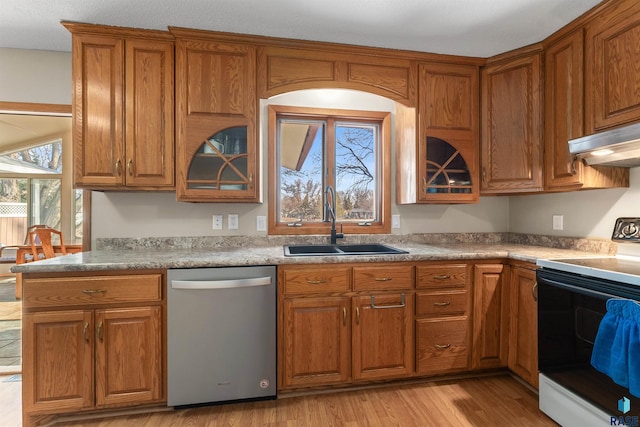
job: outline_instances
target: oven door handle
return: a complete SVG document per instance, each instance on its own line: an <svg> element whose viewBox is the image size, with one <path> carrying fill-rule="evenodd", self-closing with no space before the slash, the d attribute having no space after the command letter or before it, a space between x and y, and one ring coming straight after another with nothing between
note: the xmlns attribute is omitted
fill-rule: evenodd
<svg viewBox="0 0 640 427"><path fill-rule="evenodd" d="M596 296L608 298L619 298L614 295L579 286L564 283L555 281L548 278L538 278L538 283L540 283L559 288L569 290L569 291L589 296Z"/></svg>

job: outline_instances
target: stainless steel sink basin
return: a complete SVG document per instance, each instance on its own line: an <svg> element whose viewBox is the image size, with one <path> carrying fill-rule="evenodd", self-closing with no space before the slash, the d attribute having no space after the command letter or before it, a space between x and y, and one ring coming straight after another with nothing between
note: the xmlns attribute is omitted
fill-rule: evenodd
<svg viewBox="0 0 640 427"><path fill-rule="evenodd" d="M389 246L381 244L345 244L341 245L313 244L308 245L284 245L284 252L285 256L327 256L350 255L376 255L399 254L409 253L408 252Z"/></svg>

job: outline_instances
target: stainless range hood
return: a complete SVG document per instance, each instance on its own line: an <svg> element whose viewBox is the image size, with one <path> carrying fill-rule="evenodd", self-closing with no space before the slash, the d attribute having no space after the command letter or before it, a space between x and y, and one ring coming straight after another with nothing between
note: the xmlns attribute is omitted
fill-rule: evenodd
<svg viewBox="0 0 640 427"><path fill-rule="evenodd" d="M585 161L589 165L617 166L618 167L635 167L640 166L640 123L625 126L571 140L568 141L570 153Z"/></svg>

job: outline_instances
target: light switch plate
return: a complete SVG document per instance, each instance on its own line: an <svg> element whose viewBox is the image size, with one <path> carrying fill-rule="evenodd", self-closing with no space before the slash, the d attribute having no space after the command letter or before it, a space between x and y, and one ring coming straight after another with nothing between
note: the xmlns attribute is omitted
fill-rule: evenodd
<svg viewBox="0 0 640 427"><path fill-rule="evenodd" d="M257 231L266 231L267 227L266 226L266 216L257 216L256 219L256 227Z"/></svg>
<svg viewBox="0 0 640 427"><path fill-rule="evenodd" d="M563 230L564 227L563 222L563 215L553 215L552 218L552 226L553 230Z"/></svg>
<svg viewBox="0 0 640 427"><path fill-rule="evenodd" d="M393 229L399 229L400 227L400 215L394 214L396 215L392 215L392 223L391 225Z"/></svg>
<svg viewBox="0 0 640 427"><path fill-rule="evenodd" d="M237 230L239 227L239 218L238 214L229 214L228 217L228 229L231 230Z"/></svg>

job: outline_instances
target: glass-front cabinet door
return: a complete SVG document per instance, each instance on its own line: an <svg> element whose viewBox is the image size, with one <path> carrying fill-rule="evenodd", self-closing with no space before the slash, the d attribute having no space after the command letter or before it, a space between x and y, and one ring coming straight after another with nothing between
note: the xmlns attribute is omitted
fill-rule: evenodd
<svg viewBox="0 0 640 427"><path fill-rule="evenodd" d="M204 140L192 158L188 170L186 183L189 190L205 190L215 193L246 191L252 188L254 179L253 170L248 169L247 128L242 126L225 129L216 133Z"/></svg>

